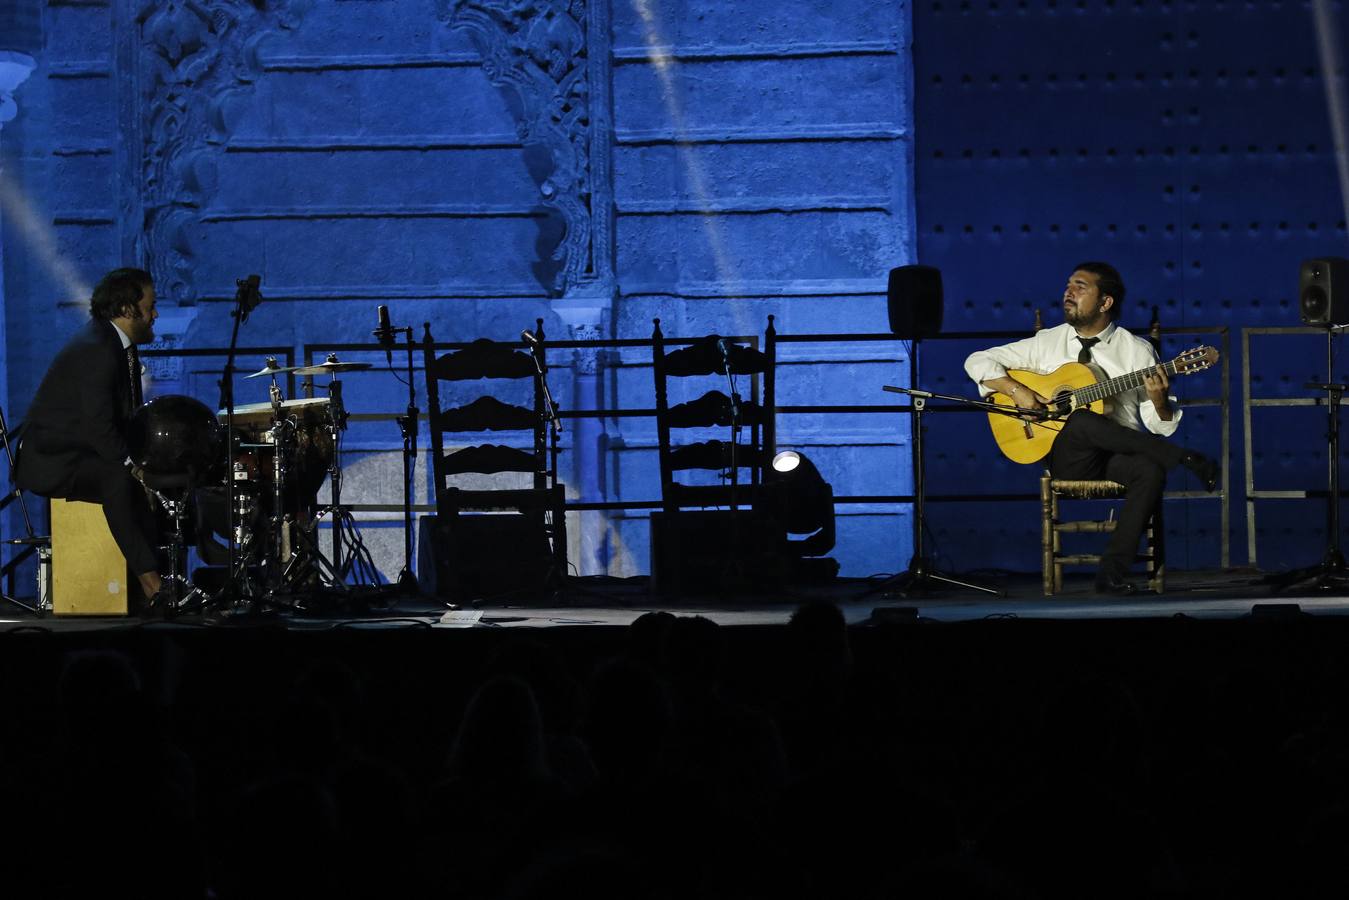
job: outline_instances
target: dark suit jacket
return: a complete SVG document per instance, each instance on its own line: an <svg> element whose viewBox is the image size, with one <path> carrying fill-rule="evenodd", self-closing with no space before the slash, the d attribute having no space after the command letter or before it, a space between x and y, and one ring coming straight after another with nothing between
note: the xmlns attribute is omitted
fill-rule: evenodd
<svg viewBox="0 0 1349 900"><path fill-rule="evenodd" d="M133 411L130 374L126 357L115 327L109 322L92 319L77 332L55 358L39 386L28 413L14 479L21 488L48 496L68 487L79 461L90 456L119 465L127 459L126 426Z"/></svg>

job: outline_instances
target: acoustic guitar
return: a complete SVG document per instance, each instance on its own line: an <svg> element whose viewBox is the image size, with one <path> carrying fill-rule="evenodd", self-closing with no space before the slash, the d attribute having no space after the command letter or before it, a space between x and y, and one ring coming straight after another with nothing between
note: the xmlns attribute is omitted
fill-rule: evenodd
<svg viewBox="0 0 1349 900"><path fill-rule="evenodd" d="M1104 414L1108 398L1143 386L1145 376L1154 371L1153 366L1113 378L1105 378L1097 367L1070 361L1048 374L1010 369L1007 374L1044 397L1050 398L1047 418L1039 418L990 412L988 416L994 438L1002 452L1012 461L1027 464L1037 462L1047 455L1070 414L1081 408ZM1200 371L1213 365L1219 359L1217 350L1206 345L1187 350L1161 366L1169 378ZM987 399L1001 406L1015 407L1014 400L1001 393L995 393Z"/></svg>

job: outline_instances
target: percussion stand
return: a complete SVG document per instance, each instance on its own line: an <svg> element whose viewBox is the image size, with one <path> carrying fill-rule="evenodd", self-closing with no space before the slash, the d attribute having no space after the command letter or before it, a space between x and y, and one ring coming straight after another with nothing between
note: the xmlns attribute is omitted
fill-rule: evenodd
<svg viewBox="0 0 1349 900"><path fill-rule="evenodd" d="M340 455L340 437L346 426L346 415L342 403L341 383L335 373L328 387L329 399L328 420L327 424L333 450L328 469L330 483L332 519L332 562L340 579L344 579L349 567L343 563L342 531L344 511L341 502L342 473Z"/></svg>
<svg viewBox="0 0 1349 900"><path fill-rule="evenodd" d="M287 460L288 442L294 431L294 426L285 416L281 403L281 393L273 375L269 393L273 409L273 422L270 433L273 450L272 511L270 532L273 541L272 554L275 563L267 568L268 594L275 594L280 587L283 575L282 563L289 560L291 552L284 502L285 479L288 472Z"/></svg>
<svg viewBox="0 0 1349 900"><path fill-rule="evenodd" d="M171 497L157 489L146 485L147 489L158 501L171 518L174 528L168 545L169 573L168 579L172 584L172 597L170 606L162 612L166 618L172 617L184 608L194 599L194 595L204 595L200 588L194 587L184 595L181 588L188 581L181 569L187 561L180 553L185 545L185 530L184 525L194 485L190 481L183 489L182 496Z"/></svg>
<svg viewBox="0 0 1349 900"><path fill-rule="evenodd" d="M323 555L317 543L304 525L293 519L285 509L285 485L290 471L289 458L296 446L298 426L286 413L282 403L282 396L274 375L270 393L273 410L273 424L270 432L273 448L272 513L270 531L272 542L272 565L268 567L267 594L275 603L296 576L296 570L307 557L332 588L344 589L345 585L340 574Z"/></svg>
<svg viewBox="0 0 1349 900"><path fill-rule="evenodd" d="M342 470L340 457L341 435L345 430L348 417L342 399L342 385L335 372L327 388L329 395L327 426L333 450L328 466L331 494L331 505L314 516L314 523L327 512L332 512L332 560L323 556L317 541L305 527L297 527L296 539L303 543L328 583L329 587L340 590L347 590L347 579L351 566L343 547L344 533L353 535L344 539L353 546L353 556L360 545L355 524L341 503Z"/></svg>

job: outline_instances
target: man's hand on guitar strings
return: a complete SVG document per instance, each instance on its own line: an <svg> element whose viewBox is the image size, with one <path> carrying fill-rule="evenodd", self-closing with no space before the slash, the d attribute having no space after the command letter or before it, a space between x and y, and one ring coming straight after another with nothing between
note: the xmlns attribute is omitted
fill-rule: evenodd
<svg viewBox="0 0 1349 900"><path fill-rule="evenodd" d="M1011 389L1010 396L1014 403L1019 409L1037 411L1042 413L1046 412L1050 401L1037 392L1018 383ZM1038 416L1034 418L1042 418Z"/></svg>
<svg viewBox="0 0 1349 900"><path fill-rule="evenodd" d="M1162 365L1158 364L1150 373L1144 375L1143 385L1150 400L1163 420L1170 420L1172 413L1168 394L1169 380Z"/></svg>

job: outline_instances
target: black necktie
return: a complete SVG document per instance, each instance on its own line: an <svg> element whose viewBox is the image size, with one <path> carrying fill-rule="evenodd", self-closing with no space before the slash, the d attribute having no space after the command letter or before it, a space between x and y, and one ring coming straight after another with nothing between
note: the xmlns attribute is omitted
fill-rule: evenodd
<svg viewBox="0 0 1349 900"><path fill-rule="evenodd" d="M1092 346L1098 343L1101 339L1096 337L1088 338L1078 336L1078 340L1082 343L1082 348L1079 353L1078 358L1078 362L1083 364L1091 362L1092 358Z"/></svg>
<svg viewBox="0 0 1349 900"><path fill-rule="evenodd" d="M141 367L137 347L133 344L128 346L126 350L128 369L130 378L132 409L138 408L142 403Z"/></svg>

